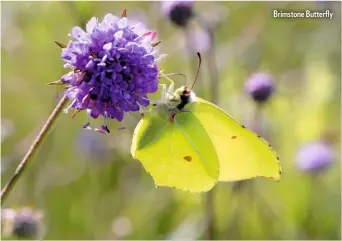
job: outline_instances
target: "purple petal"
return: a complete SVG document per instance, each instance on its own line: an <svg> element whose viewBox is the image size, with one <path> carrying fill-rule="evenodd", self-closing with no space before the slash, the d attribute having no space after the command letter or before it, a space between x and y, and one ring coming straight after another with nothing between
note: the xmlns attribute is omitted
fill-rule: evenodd
<svg viewBox="0 0 342 241"><path fill-rule="evenodd" d="M103 49L108 51L111 50L112 46L112 43L108 43L104 45L103 48Z"/></svg>
<svg viewBox="0 0 342 241"><path fill-rule="evenodd" d="M127 19L128 18L124 17L120 19L117 23L119 29L122 29L127 27L128 23Z"/></svg>
<svg viewBox="0 0 342 241"><path fill-rule="evenodd" d="M118 17L114 16L113 15L109 13L110 14L106 14L104 17L103 22L105 22L109 25L114 26L114 24L118 21Z"/></svg>
<svg viewBox="0 0 342 241"><path fill-rule="evenodd" d="M81 39L85 37L86 35L86 34L80 27L76 26L77 27L73 27L72 31L71 36L77 39Z"/></svg>
<svg viewBox="0 0 342 241"><path fill-rule="evenodd" d="M88 33L92 33L95 28L96 27L98 23L97 18L93 17L88 21L88 23L86 25L86 30Z"/></svg>
<svg viewBox="0 0 342 241"><path fill-rule="evenodd" d="M139 104L145 107L149 105L150 101L149 100L146 96L139 96L138 99Z"/></svg>
<svg viewBox="0 0 342 241"><path fill-rule="evenodd" d="M147 88L147 92L150 93L155 93L158 89L158 85L149 85Z"/></svg>
<svg viewBox="0 0 342 241"><path fill-rule="evenodd" d="M98 108L94 107L92 109L88 109L88 116L89 114L92 118L97 119L98 117L101 113L101 112Z"/></svg>

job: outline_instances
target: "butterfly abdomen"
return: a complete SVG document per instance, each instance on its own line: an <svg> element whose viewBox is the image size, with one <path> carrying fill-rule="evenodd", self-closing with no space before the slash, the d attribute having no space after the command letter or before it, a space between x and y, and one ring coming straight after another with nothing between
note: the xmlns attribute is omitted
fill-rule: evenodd
<svg viewBox="0 0 342 241"><path fill-rule="evenodd" d="M185 106L188 102L184 102L186 101L183 102L183 101L175 107L179 110L183 110Z"/></svg>

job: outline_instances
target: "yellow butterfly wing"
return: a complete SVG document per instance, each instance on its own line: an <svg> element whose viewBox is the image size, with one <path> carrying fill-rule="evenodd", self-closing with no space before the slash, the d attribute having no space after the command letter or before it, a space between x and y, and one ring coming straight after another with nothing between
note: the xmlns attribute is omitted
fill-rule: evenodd
<svg viewBox="0 0 342 241"><path fill-rule="evenodd" d="M157 186L166 186L194 192L201 192L210 190L217 182L219 174L219 162L213 145L207 133L198 120L191 112L177 114L174 119L174 122L169 121L168 116L154 110L152 113L147 113L140 121L135 130L133 136L131 149L131 153L134 159L138 159L143 165L147 172L151 174Z"/></svg>
<svg viewBox="0 0 342 241"><path fill-rule="evenodd" d="M197 98L196 102L189 104L187 107L200 121L203 126L209 134L217 152L219 159L220 170L219 181L234 181L248 179L258 177L262 177L271 178L276 180L280 180L281 170L279 159L275 152L269 144L263 139L253 132L246 128L220 108L212 103L206 101L200 98Z"/></svg>

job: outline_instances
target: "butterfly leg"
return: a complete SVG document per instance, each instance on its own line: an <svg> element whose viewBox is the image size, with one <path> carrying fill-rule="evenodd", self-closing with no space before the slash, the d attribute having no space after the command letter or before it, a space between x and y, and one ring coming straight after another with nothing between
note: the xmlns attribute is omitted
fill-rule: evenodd
<svg viewBox="0 0 342 241"><path fill-rule="evenodd" d="M167 92L166 88L166 84L160 84L161 88L162 87L160 100L162 101L166 101L165 96L166 98L166 90Z"/></svg>
<svg viewBox="0 0 342 241"><path fill-rule="evenodd" d="M167 80L168 80L170 84L167 91L168 94L172 94L174 91L174 81L171 79L161 71L160 72L161 76Z"/></svg>
<svg viewBox="0 0 342 241"><path fill-rule="evenodd" d="M141 118L143 118L145 114L145 113L149 113L152 111L149 109L140 109L139 112L141 116ZM155 105L154 103L153 105Z"/></svg>
<svg viewBox="0 0 342 241"><path fill-rule="evenodd" d="M159 84L160 88L161 86L161 90L160 99L158 100L154 100L150 102L153 106L156 106L161 104L165 104L166 102L166 84Z"/></svg>
<svg viewBox="0 0 342 241"><path fill-rule="evenodd" d="M152 112L151 111L150 109L146 109L140 108L139 112L140 114Z"/></svg>
<svg viewBox="0 0 342 241"><path fill-rule="evenodd" d="M174 89L174 83L170 78L169 81L170 79L170 84L168 89L167 90L167 94L172 95L173 95Z"/></svg>

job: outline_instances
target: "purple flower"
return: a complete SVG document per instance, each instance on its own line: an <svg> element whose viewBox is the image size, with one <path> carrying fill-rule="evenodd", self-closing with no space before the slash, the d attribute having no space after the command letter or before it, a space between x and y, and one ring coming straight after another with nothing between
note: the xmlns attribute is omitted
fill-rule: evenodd
<svg viewBox="0 0 342 241"><path fill-rule="evenodd" d="M8 137L12 134L13 134L14 130L15 130L14 125L12 121L7 119L2 119L1 126L1 131L2 129L1 136L1 142L4 142L7 138Z"/></svg>
<svg viewBox="0 0 342 241"><path fill-rule="evenodd" d="M325 142L319 141L313 141L303 145L299 150L296 155L296 159L295 160L297 168L304 171L310 171L314 172L319 171L325 168L331 164L334 158L334 152L332 148L327 144Z"/></svg>
<svg viewBox="0 0 342 241"><path fill-rule="evenodd" d="M272 94L274 90L274 85L272 77L270 75L263 73L256 73L249 77L247 81L245 83L245 90L247 94L251 96L254 100L255 101L259 103L262 103L268 100Z"/></svg>
<svg viewBox="0 0 342 241"><path fill-rule="evenodd" d="M81 131L78 136L76 142L76 146L77 148L84 158L94 162L106 160L110 151L109 147L104 136L92 131L85 130L81 130Z"/></svg>
<svg viewBox="0 0 342 241"><path fill-rule="evenodd" d="M193 8L194 2L195 1L189 0L185 1L166 1L162 2L162 9L161 9L164 15L168 17L171 21L173 23L179 27L184 27L188 24L189 20L194 16Z"/></svg>
<svg viewBox="0 0 342 241"><path fill-rule="evenodd" d="M21 238L27 238L25 239L37 237L39 233L39 227L40 223L41 215L35 212L29 208L24 208L20 210L19 210L16 215L14 219L13 228L12 232L16 237Z"/></svg>
<svg viewBox="0 0 342 241"><path fill-rule="evenodd" d="M193 44L194 48L197 52L204 53L208 51L212 46L212 40L209 34L205 31L201 29L197 28L189 30L191 31L190 37L191 35L191 41Z"/></svg>
<svg viewBox="0 0 342 241"><path fill-rule="evenodd" d="M86 25L86 31L77 26L73 28L71 34L69 35L72 39L66 47L62 49L62 59L66 62L65 66L74 69L62 77L61 82L68 85L65 93L67 97L73 100L71 105L65 110L72 108L78 111L83 110L87 110L88 115L95 119L100 116L121 121L125 112L130 112L139 111L141 106L146 106L150 104L147 94L156 92L158 88L158 71L153 50L155 43L151 42L157 37L155 32L137 32L134 26L129 26L125 10L121 18L116 17L111 14L105 15L103 21L99 22L97 18L92 17ZM89 127L89 123L84 126Z"/></svg>

